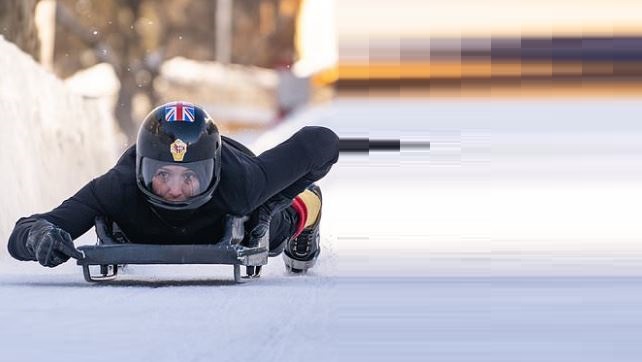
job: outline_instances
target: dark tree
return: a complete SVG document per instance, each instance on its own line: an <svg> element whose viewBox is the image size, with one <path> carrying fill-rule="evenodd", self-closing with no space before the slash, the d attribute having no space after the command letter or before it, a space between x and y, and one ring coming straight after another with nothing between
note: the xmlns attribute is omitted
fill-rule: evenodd
<svg viewBox="0 0 642 362"><path fill-rule="evenodd" d="M39 42L35 20L35 10L38 0L0 0L0 34L7 40L15 44L25 52L31 55L35 59L39 59Z"/></svg>

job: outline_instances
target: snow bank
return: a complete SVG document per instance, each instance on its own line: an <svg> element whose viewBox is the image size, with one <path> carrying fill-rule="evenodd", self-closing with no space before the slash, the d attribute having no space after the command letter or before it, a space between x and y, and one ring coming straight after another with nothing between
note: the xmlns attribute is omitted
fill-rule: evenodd
<svg viewBox="0 0 642 362"><path fill-rule="evenodd" d="M19 217L49 210L74 193L87 182L111 167L117 156L117 135L113 120L105 108L100 106L98 100L85 98L70 91L61 80L46 71L31 58L0 36L0 138L2 153L0 157L0 184L3 188L2 203L0 210L0 260L8 257L5 245L15 222Z"/></svg>

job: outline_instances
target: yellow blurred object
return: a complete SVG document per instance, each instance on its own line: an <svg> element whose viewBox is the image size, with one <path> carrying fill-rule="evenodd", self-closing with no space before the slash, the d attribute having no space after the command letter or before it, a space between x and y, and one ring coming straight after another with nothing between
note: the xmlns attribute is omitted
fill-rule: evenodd
<svg viewBox="0 0 642 362"><path fill-rule="evenodd" d="M331 68L325 69L313 75L311 79L312 86L324 86L332 84L336 82L339 78L338 67L335 66Z"/></svg>
<svg viewBox="0 0 642 362"><path fill-rule="evenodd" d="M396 79L441 79L507 77L545 77L565 75L570 76L597 75L608 75L613 73L613 65L609 62L586 64L578 61L570 62L553 62L549 61L529 62L465 61L461 62L455 61L444 61L434 62L427 61L423 62L404 62L350 63L339 64L337 68L319 73L314 79L320 83L327 84L337 80Z"/></svg>

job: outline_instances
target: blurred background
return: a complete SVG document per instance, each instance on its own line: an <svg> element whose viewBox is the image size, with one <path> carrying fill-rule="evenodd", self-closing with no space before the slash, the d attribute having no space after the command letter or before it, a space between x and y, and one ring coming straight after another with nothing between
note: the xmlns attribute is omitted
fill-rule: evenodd
<svg viewBox="0 0 642 362"><path fill-rule="evenodd" d="M309 103L322 102L337 96L451 97L536 96L555 97L612 96L641 93L642 75L642 3L634 0L600 1L483 1L461 0L444 3L438 1L400 0L395 2L356 0L218 0L174 1L6 0L0 4L0 34L86 97L104 98L126 140L130 144L140 121L153 106L172 99L187 99L206 106L227 132L262 129L274 125L294 110Z"/></svg>

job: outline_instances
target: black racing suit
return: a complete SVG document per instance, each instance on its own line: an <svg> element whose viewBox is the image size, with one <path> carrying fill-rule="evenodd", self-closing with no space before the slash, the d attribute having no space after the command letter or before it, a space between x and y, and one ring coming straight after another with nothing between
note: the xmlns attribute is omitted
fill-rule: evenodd
<svg viewBox="0 0 642 362"><path fill-rule="evenodd" d="M19 219L9 239L8 250L13 257L19 260L34 260L25 245L31 225L40 217L68 232L74 240L94 226L96 216L104 216L116 223L132 243L169 244L215 243L223 233L225 215L247 216L265 201L279 193L291 200L313 183L326 175L338 158L339 142L335 133L326 128L309 126L303 128L283 143L257 156L250 155L244 146L224 136L221 155L221 179L210 201L196 210L186 211L165 211L154 208L145 200L136 183L135 168L136 154L135 145L126 150L114 167L105 174L92 180L73 196L51 211ZM270 231L270 249L276 248L294 233L296 226L296 215L292 208L287 208L273 216Z"/></svg>

